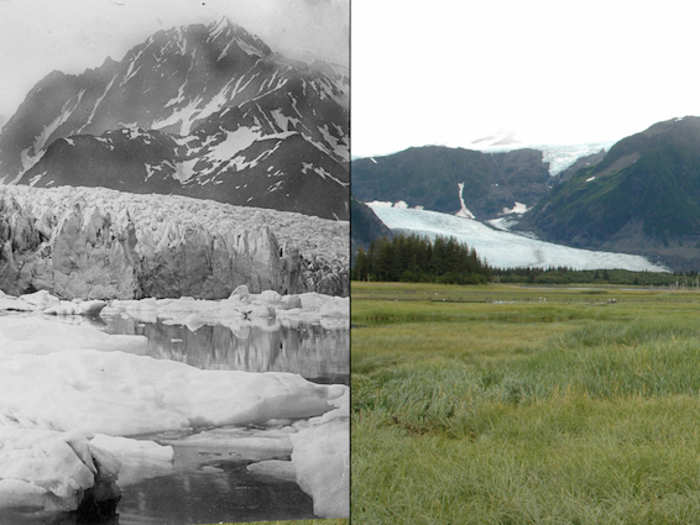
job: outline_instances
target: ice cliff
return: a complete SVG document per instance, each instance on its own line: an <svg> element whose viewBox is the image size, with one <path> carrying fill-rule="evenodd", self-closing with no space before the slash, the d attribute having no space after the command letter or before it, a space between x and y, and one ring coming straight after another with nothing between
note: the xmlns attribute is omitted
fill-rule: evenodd
<svg viewBox="0 0 700 525"><path fill-rule="evenodd" d="M295 213L235 206L177 196L137 195L99 188L67 188L43 189L20 186L0 186L0 289L13 295L45 289L61 297L91 299L189 296L212 299L227 298L238 285L247 285L251 291L273 290L287 294L313 291L333 295L348 295L348 222L332 221Z"/></svg>

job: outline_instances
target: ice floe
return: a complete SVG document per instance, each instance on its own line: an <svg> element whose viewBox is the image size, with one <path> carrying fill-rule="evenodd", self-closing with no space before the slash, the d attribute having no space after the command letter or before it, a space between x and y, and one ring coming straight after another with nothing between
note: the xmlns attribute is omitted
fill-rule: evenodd
<svg viewBox="0 0 700 525"><path fill-rule="evenodd" d="M0 417L0 511L21 510L26 514L40 515L44 513L75 511L90 490L98 486L102 489L94 492L88 496L104 501L116 499L120 494L116 482L119 463L108 453L93 453L87 437L78 433L68 433L48 429L32 428L3 424Z"/></svg>
<svg viewBox="0 0 700 525"><path fill-rule="evenodd" d="M102 316L125 316L144 322L152 322L161 321L166 324L178 324L187 326L194 330L203 325L220 325L229 327L235 331L246 325L256 325L275 329L281 326L296 326L300 324L319 325L328 329L349 328L349 299L310 292L296 295L283 296L271 289L255 295L235 289L230 298L223 300L199 300L185 297L174 299L113 300L101 312Z"/></svg>
<svg viewBox="0 0 700 525"><path fill-rule="evenodd" d="M109 335L92 326L84 316L49 316L64 302L44 291L17 297L0 294L0 512L16 509L35 514L75 511L87 496L115 502L121 487L173 471L176 452L197 454L204 448L230 448L229 459L237 461L270 462L250 469L278 473L278 477L293 478L314 500L315 513L320 516L347 515L348 471L348 388L343 385L317 385L289 372L260 373L222 370L202 370L182 363L140 355L148 343L143 336ZM253 295L240 286L228 300L200 301L188 298L166 300L112 301L99 313L195 324L222 322L226 316L237 318L236 323L254 323L258 316L275 316L284 322L307 321L348 324L348 300L312 293L285 297L272 290ZM173 431L184 436L172 440L158 439L159 443L135 437ZM74 312L90 312L89 301L73 301Z"/></svg>
<svg viewBox="0 0 700 525"><path fill-rule="evenodd" d="M0 315L0 366L3 358L13 354L29 354L40 355L58 352L92 349L104 351L120 351L135 354L144 354L147 349L147 341L145 337L140 335L109 335L92 326L85 324L74 324L63 322L57 319L33 315Z"/></svg>

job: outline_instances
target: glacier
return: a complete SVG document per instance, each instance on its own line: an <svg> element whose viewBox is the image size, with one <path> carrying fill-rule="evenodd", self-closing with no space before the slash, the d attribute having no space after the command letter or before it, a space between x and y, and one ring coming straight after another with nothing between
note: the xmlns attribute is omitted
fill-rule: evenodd
<svg viewBox="0 0 700 525"><path fill-rule="evenodd" d="M518 142L507 144L499 144L498 142L490 144L486 144L475 142L468 144L470 148L487 153L498 153L527 148L543 151L543 161L549 163L549 173L553 176L557 175L575 163L579 158L599 152L602 149L607 151L617 141L613 140L574 144L554 144L526 143Z"/></svg>
<svg viewBox="0 0 700 525"><path fill-rule="evenodd" d="M226 297L238 285L245 284L255 292L270 289L285 293L313 291L335 295L348 295L349 225L347 221L335 221L289 212L231 205L188 197L132 194L101 188L61 187L49 189L0 185L0 289L15 294L34 289L47 290L63 298L93 299L189 296L213 299Z"/></svg>
<svg viewBox="0 0 700 525"><path fill-rule="evenodd" d="M376 203L368 203L379 219L391 229L424 235L433 238L437 236L451 236L475 249L480 257L492 267L503 268L529 267L536 268L568 267L580 270L613 269L660 272L669 271L666 267L653 263L642 256L610 252L594 251L569 247L539 240L508 232L496 230L476 220L432 211L383 206Z"/></svg>

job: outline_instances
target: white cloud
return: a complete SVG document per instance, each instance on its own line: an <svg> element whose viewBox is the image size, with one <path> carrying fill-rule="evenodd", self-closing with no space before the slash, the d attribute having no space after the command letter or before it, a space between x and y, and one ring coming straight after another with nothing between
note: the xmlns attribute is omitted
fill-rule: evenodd
<svg viewBox="0 0 700 525"><path fill-rule="evenodd" d="M380 2L354 2L352 12L353 156L388 153L413 145L440 144L459 146L500 129L512 129L523 142L558 143L610 140L638 131L659 120L690 114L700 114L700 71L695 65L697 8L691 3L670 0L662 3L593 0L588 2L532 1L455 2L450 0L419 2L384 0Z"/></svg>
<svg viewBox="0 0 700 525"><path fill-rule="evenodd" d="M158 30L184 24L210 21L224 15L262 38L274 49L292 56L312 53L330 60L348 63L348 38L349 0L59 0L0 0L0 71L4 80L0 84L0 114L11 115L31 87L52 69L75 73L100 65L107 55L119 60L129 48L144 40L146 36Z"/></svg>

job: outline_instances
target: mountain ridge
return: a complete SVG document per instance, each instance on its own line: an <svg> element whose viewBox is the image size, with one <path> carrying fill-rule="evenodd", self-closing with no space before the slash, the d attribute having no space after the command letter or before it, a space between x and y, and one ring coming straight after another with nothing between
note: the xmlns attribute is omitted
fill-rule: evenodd
<svg viewBox="0 0 700 525"><path fill-rule="evenodd" d="M353 177L353 194L359 201L405 201L410 207L421 206L427 209L448 213L456 213L461 210L460 194L468 207L479 219L496 218L520 202L529 207L535 204L546 192L552 181L541 151L526 149L494 153L489 153L461 148L450 148L442 146L424 146L410 148L387 156L356 159L352 161ZM464 192L460 191L460 183L464 183Z"/></svg>
<svg viewBox="0 0 700 525"><path fill-rule="evenodd" d="M619 140L600 161L573 174L570 179L559 185L523 218L519 228L533 229L545 239L587 248L624 250L661 258L677 271L697 270L700 256L700 118L690 116L656 123L645 130Z"/></svg>
<svg viewBox="0 0 700 525"><path fill-rule="evenodd" d="M95 185L91 172L71 170L76 154L67 148L50 148L57 140L87 135L98 137L121 128L155 130L194 145L177 156L181 170L194 171L201 186L206 181L220 185L226 191L207 192L207 197L237 205L254 201L255 206L274 207L337 219L347 219L349 213L347 199L349 180L349 119L348 98L349 78L340 66L320 63L307 64L275 54L264 42L225 18L209 25L197 24L158 31L128 51L120 62L107 57L101 65L74 76L54 70L35 85L0 134L0 182L39 185ZM133 173L129 174L130 185L95 177L112 189L141 192L153 191L149 177L138 181ZM173 177L177 167L169 172L169 192L197 196L202 193L192 184L183 184L192 177ZM270 179L270 184L256 183L258 194L236 192L237 187L262 179ZM298 186L308 193L330 195L326 206L300 194ZM96 146L80 139L78 146L87 148L80 157L88 157ZM276 185L289 190L271 197L264 194Z"/></svg>

